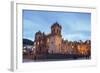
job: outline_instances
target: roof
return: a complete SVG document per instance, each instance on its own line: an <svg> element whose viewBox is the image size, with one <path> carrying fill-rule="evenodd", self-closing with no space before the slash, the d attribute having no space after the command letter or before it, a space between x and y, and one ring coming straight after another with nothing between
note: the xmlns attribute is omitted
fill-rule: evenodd
<svg viewBox="0 0 100 73"><path fill-rule="evenodd" d="M42 34L40 30L37 32L36 31L36 35L41 34Z"/></svg>
<svg viewBox="0 0 100 73"><path fill-rule="evenodd" d="M61 28L62 28L61 25L60 26L58 22L56 22L50 27L52 28L56 26L60 27Z"/></svg>

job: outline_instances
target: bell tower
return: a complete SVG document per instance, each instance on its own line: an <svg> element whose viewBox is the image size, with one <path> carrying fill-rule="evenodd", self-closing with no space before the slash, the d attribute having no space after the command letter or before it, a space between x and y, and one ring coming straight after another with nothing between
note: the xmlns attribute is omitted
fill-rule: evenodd
<svg viewBox="0 0 100 73"><path fill-rule="evenodd" d="M60 26L57 22L55 23L51 26L51 34L53 35L57 35L61 36L61 28L62 30L61 24Z"/></svg>

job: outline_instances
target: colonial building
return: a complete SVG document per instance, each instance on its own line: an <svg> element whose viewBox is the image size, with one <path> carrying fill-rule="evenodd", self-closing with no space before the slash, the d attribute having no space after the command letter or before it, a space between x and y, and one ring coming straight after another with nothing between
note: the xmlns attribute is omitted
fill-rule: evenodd
<svg viewBox="0 0 100 73"><path fill-rule="evenodd" d="M46 34L39 31L35 34L35 38L34 45L35 48L33 49L36 49L37 54L38 53L60 53L62 48L62 39L61 30L62 28L57 22L55 23L51 26L51 33L46 35L44 35Z"/></svg>
<svg viewBox="0 0 100 73"><path fill-rule="evenodd" d="M79 42L74 41L74 42L66 40L63 39L61 34L62 26L60 25L56 22L57 23L55 23L51 26L51 30L50 34L45 34L43 31L43 33L40 31L36 32L35 37L34 44L33 48L34 54L84 54L82 55L90 53L91 45L90 47L90 42L84 42L86 43L82 42L81 43Z"/></svg>

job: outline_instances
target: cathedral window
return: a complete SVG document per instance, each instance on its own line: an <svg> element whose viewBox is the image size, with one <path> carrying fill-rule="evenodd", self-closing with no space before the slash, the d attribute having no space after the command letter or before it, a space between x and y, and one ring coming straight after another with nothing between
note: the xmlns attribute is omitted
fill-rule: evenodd
<svg viewBox="0 0 100 73"><path fill-rule="evenodd" d="M49 39L47 39L47 42L49 42Z"/></svg>
<svg viewBox="0 0 100 73"><path fill-rule="evenodd" d="M39 45L39 42L36 43Z"/></svg>

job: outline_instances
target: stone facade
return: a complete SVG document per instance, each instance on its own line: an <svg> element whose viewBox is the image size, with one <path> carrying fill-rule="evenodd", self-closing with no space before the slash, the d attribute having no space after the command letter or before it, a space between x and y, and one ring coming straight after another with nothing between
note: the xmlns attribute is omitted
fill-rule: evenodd
<svg viewBox="0 0 100 73"><path fill-rule="evenodd" d="M64 54L81 54L85 55L90 54L91 48L91 43L87 41L85 42L80 42L74 41L74 42L66 40L63 39L61 33L62 28L61 25L60 26L57 22L55 23L51 26L51 33L49 34L42 33L41 31L36 32L35 36L34 45L34 52L37 54L47 54L47 53L51 54L55 53Z"/></svg>

